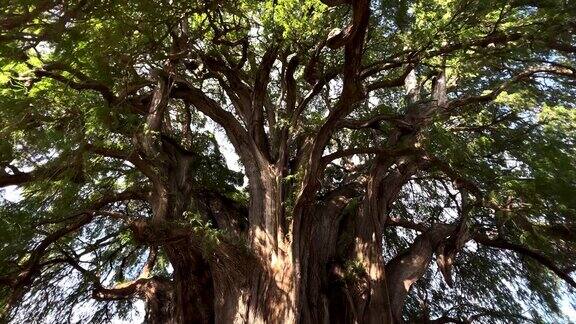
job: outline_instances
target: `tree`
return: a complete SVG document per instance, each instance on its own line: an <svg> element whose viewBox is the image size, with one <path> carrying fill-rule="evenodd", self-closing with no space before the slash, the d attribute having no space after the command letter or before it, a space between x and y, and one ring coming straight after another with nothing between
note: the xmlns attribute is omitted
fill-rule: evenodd
<svg viewBox="0 0 576 324"><path fill-rule="evenodd" d="M138 299L145 301L147 323L385 323L554 322L562 319L558 304L566 289L573 293L576 258L576 64L576 4L569 0L379 0L162 1L21 0L2 3L0 19L0 186L21 192L19 201L1 200L0 303L4 319L106 322L131 310ZM241 161L242 172L229 169L219 146L222 133Z"/></svg>

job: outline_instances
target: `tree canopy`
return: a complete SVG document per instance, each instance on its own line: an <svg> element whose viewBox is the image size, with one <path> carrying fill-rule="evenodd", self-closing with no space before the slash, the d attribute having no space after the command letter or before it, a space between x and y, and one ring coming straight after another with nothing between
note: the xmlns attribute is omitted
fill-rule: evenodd
<svg viewBox="0 0 576 324"><path fill-rule="evenodd" d="M566 322L559 300L576 297L576 1L566 0L269 0L261 1L101 0L2 0L0 7L0 187L19 191L19 200L0 199L0 320L109 322L112 318L133 316L137 299L144 300L148 322L179 303L190 304L201 322L229 322L227 303L235 296L248 296L245 321L282 312L285 319L306 323L325 317L344 322L377 323L371 312L381 312L389 321L429 323ZM250 278L257 271L273 273L266 277L288 297L259 298ZM238 158L242 169L231 170L225 160ZM221 154L222 144L234 147L235 156ZM294 301L292 316L279 305ZM179 309L176 322L186 322L186 313ZM323 306L329 315L316 315Z"/></svg>

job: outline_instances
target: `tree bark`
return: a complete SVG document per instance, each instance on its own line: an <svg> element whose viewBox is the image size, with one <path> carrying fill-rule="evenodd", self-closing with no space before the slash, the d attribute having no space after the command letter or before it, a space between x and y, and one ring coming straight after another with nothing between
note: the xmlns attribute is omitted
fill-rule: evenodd
<svg viewBox="0 0 576 324"><path fill-rule="evenodd" d="M165 322L184 323L391 323L391 316L389 310L384 261L379 236L369 230L349 232L359 209L352 203L357 192L354 188L344 188L333 192L306 213L301 230L297 236L292 232L275 236L276 240L262 227L256 227L251 234L249 253L234 246L222 243L207 255L195 253L196 243L184 240L163 246L174 269L173 278L173 308ZM356 259L349 259L352 254Z"/></svg>

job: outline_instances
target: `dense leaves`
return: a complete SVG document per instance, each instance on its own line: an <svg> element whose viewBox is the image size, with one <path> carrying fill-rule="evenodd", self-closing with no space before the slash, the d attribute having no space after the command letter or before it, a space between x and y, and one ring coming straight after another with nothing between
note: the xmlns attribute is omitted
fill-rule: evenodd
<svg viewBox="0 0 576 324"><path fill-rule="evenodd" d="M298 220L347 189L342 208L331 218L344 220L337 226L338 246L329 261L346 270L339 284L353 286L367 272L362 262L351 256L355 234L352 229L372 199L377 199L379 227L389 281L394 279L394 264L418 252L425 260L399 316L413 322L565 322L559 302L574 299L576 247L576 2L568 0L521 1L441 0L386 0L369 2L370 15L365 22L357 1L284 0L256 1L102 1L4 1L0 3L0 183L5 195L18 193L17 199L0 198L0 318L22 321L108 322L117 317L143 316L139 298L149 302L141 286L175 281L173 258L168 247L186 231L207 265L233 246L237 255L259 253L251 239L259 218L253 215L261 199L278 199L278 232L289 238ZM275 170L280 193L254 195L265 187L265 171ZM430 240L431 251L416 250L418 239ZM443 257L454 261L452 271L442 263ZM243 166L231 170L237 158Z"/></svg>

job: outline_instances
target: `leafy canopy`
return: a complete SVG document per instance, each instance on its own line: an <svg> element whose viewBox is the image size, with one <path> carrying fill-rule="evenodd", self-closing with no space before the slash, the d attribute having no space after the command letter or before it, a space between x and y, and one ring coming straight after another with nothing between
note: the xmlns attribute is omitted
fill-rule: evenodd
<svg viewBox="0 0 576 324"><path fill-rule="evenodd" d="M47 321L59 314L70 314L68 320L105 322L134 308L134 299L107 301L91 299L95 279L86 273L97 271L101 285L109 286L138 278L139 270L158 252L151 275L170 276L172 270L164 254L139 242L116 213L147 220L154 213L146 199L153 183L139 163L137 137L152 135L195 157L188 171L191 190L219 193L233 204L248 206L243 172L229 169L217 138L228 131L219 119L178 97L176 85L161 131L149 127L147 115L157 75L168 66L247 127L245 117L237 107L245 98L232 96L229 88L256 83L262 61L275 46L269 82L260 90L266 93L263 124L272 151L277 150L274 137L287 129L294 139L289 150L293 157L319 131L338 102L345 68L343 51L325 45L352 20L349 6L331 6L332 1L309 0L223 1L88 1L4 0L0 6L0 186L17 185L18 201L0 200L0 307L14 306L14 296L25 297L10 314L17 319ZM572 275L576 261L576 20L575 1L566 0L415 0L372 0L370 22L361 64L361 80L366 95L346 117L348 127L337 128L323 151L327 154L351 150L330 161L321 176L322 194L363 178L375 160L374 149L385 148L402 118L425 103L437 100L439 78L444 78L447 104L423 121L416 140L403 141L393 149L416 148L433 162L408 179L390 213L394 219L409 221L413 226L390 226L383 237L387 261L411 245L421 226L456 223L468 195L473 203L466 221L471 233L481 233L464 247L454 268L454 288L448 289L434 264L412 290L405 308L405 318L466 318L484 322L554 322L563 318L558 304ZM201 209L196 202L180 222L205 234L207 251L229 233L197 216ZM288 212L296 198L305 167L295 167L286 174ZM297 104L305 103L300 115L292 117L286 74L291 69ZM415 100L410 100L404 84L414 77ZM10 281L25 270L34 274L21 281ZM232 66L239 79L235 80L219 62Z"/></svg>

